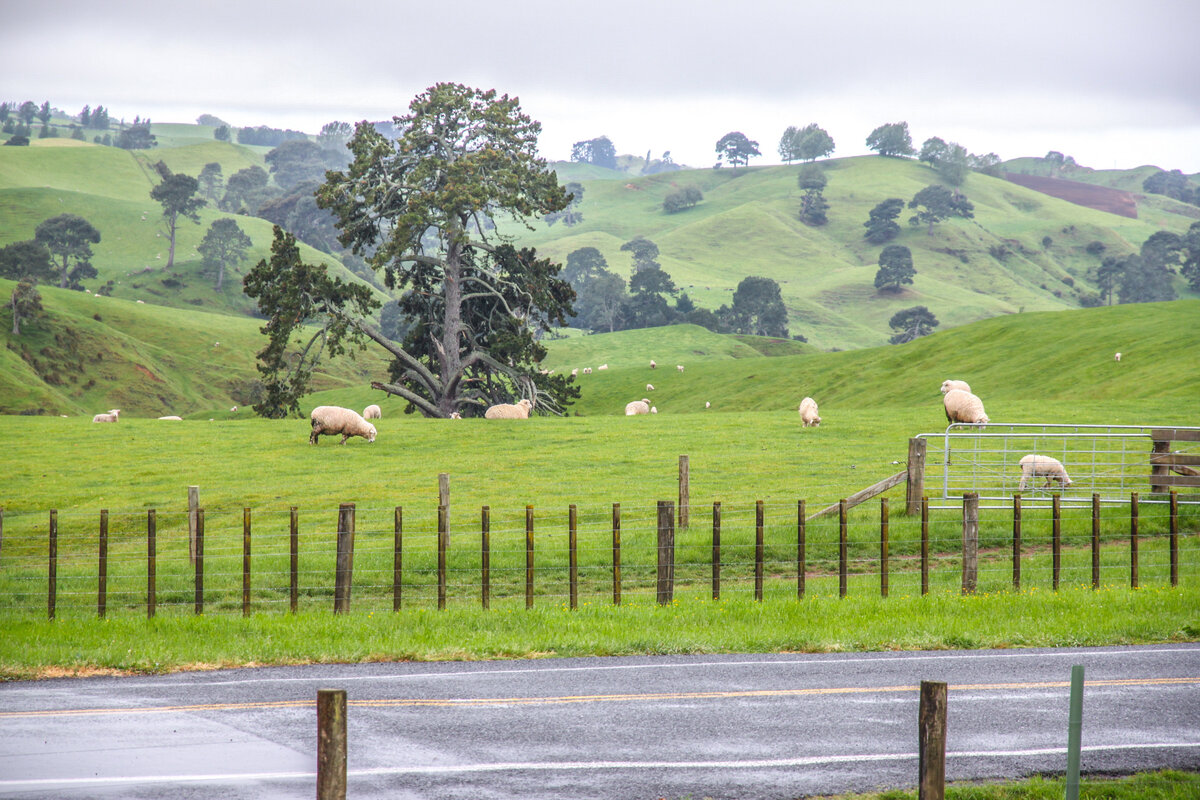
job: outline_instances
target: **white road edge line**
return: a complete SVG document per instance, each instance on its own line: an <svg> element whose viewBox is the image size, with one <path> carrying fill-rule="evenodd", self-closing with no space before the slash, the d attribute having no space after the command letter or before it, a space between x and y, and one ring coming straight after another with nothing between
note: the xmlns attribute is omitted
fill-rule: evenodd
<svg viewBox="0 0 1200 800"><path fill-rule="evenodd" d="M918 760L918 753L864 754L739 761L615 761L575 762L502 762L486 764L439 765L388 767L348 770L348 777L375 777L391 775L429 775L507 772L550 772L555 771L669 769L761 769L816 766L868 762ZM30 790L36 788L98 785L159 784L203 782L226 782L315 780L316 772L263 772L249 773L125 776L61 779L0 780L0 790ZM993 751L951 751L946 754L949 759L1006 758L1066 754L1065 746L1032 749ZM1083 752L1200 748L1200 742L1170 742L1084 746Z"/></svg>

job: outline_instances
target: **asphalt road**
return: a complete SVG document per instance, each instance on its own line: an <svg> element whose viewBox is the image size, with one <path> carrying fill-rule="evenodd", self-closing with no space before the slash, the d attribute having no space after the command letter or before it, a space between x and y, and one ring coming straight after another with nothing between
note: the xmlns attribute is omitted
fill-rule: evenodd
<svg viewBox="0 0 1200 800"><path fill-rule="evenodd" d="M1082 770L1105 773L1167 768L1200 770L1200 645L1165 645L1152 647L904 653L596 658L506 662L373 664L231 670L152 677L57 680L0 684L0 797L245 798L311 798L315 795L316 693L321 687L346 689L349 701L349 798L781 798L916 785L918 685L922 679L949 683L947 779L1007 778L1065 770L1071 665L1085 665Z"/></svg>

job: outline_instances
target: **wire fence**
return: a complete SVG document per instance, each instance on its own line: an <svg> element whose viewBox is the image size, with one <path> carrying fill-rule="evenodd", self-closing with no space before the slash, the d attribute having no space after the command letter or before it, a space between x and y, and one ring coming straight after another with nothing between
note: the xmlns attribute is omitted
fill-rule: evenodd
<svg viewBox="0 0 1200 800"><path fill-rule="evenodd" d="M817 518L805 502L691 505L688 525L680 525L676 504L575 506L564 509L356 508L305 510L201 509L190 525L188 512L49 512L0 515L0 605L4 613L61 615L250 613L318 610L375 611L408 607L563 605L665 601L677 597L799 598L806 594L909 595L942 591L994 592L1014 589L1195 584L1200 575L1200 509L1179 506L1173 493L1166 504L1142 504L1135 492L1125 504L1103 504L1097 493L1088 508L1027 506L1019 494L1004 508L981 507L977 495L960 500L962 508L938 510L925 501L919 515L894 513L886 498Z"/></svg>

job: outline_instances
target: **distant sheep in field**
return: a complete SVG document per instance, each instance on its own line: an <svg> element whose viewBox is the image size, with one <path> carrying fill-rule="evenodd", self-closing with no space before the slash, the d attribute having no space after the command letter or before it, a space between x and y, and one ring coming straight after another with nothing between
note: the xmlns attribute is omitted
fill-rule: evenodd
<svg viewBox="0 0 1200 800"><path fill-rule="evenodd" d="M646 383L646 390L647 392L654 391L654 387L653 385L648 383L647 385Z"/></svg>
<svg viewBox="0 0 1200 800"><path fill-rule="evenodd" d="M650 360L650 368L652 369L656 369L657 365L655 361L654 360Z"/></svg>
<svg viewBox="0 0 1200 800"><path fill-rule="evenodd" d="M525 419L529 418L532 407L532 402L528 399L524 398L515 404L499 404L489 407L486 411L484 416L488 419Z"/></svg>
<svg viewBox="0 0 1200 800"><path fill-rule="evenodd" d="M948 422L985 425L990 421L984 410L982 400L972 393L952 388L944 397L944 408Z"/></svg>
<svg viewBox="0 0 1200 800"><path fill-rule="evenodd" d="M651 414L657 414L658 412L657 408L653 406L651 406L650 411Z"/></svg>
<svg viewBox="0 0 1200 800"><path fill-rule="evenodd" d="M1069 477L1063 464L1053 457L1030 454L1021 458L1018 462L1022 470L1022 475L1019 485L1018 491L1024 491L1028 485L1036 484L1036 478L1045 477L1043 488L1051 486L1051 482L1058 482L1063 489L1072 485L1073 481Z"/></svg>
<svg viewBox="0 0 1200 800"><path fill-rule="evenodd" d="M971 389L967 382L959 380L945 380L941 386L941 392L943 395L953 390L959 390L970 393Z"/></svg>
<svg viewBox="0 0 1200 800"><path fill-rule="evenodd" d="M1117 362L1121 362L1121 356L1122 356L1121 352L1116 352L1114 356L1114 360Z"/></svg>
<svg viewBox="0 0 1200 800"><path fill-rule="evenodd" d="M576 369L572 369L571 374L570 372L571 377L577 377L579 372L578 368L574 368Z"/></svg>
<svg viewBox="0 0 1200 800"><path fill-rule="evenodd" d="M711 403L708 401L706 401L705 404L705 408L708 409L711 407Z"/></svg>
<svg viewBox="0 0 1200 800"><path fill-rule="evenodd" d="M362 436L369 443L373 442L377 436L376 428L355 411L337 406L317 406L310 414L311 427L310 444L317 444L320 435L343 435L340 444L344 444L352 436Z"/></svg>
<svg viewBox="0 0 1200 800"><path fill-rule="evenodd" d="M462 418L461 414L457 411L450 414L449 419L457 420L461 420Z"/></svg>
<svg viewBox="0 0 1200 800"><path fill-rule="evenodd" d="M182 421L182 417L175 415L169 415L165 416L158 417L159 420L172 421Z"/></svg>
<svg viewBox="0 0 1200 800"><path fill-rule="evenodd" d="M677 371L681 373L684 372L684 366L682 365L677 365L676 367Z"/></svg>
<svg viewBox="0 0 1200 800"><path fill-rule="evenodd" d="M233 413L236 413L238 410L238 406L234 406L229 410Z"/></svg>
<svg viewBox="0 0 1200 800"><path fill-rule="evenodd" d="M94 423L115 423L118 421L120 410L118 409L113 409L108 412L94 415L93 420Z"/></svg>
<svg viewBox="0 0 1200 800"><path fill-rule="evenodd" d="M608 367L607 363L601 365L596 369L601 370L606 370L609 368Z"/></svg>
<svg viewBox="0 0 1200 800"><path fill-rule="evenodd" d="M818 404L810 397L805 397L801 402L798 409L804 427L819 427L821 420L818 414Z"/></svg>
<svg viewBox="0 0 1200 800"><path fill-rule="evenodd" d="M381 409L379 405L375 404L371 404L365 408L362 415L364 419L370 420L375 419L381 419Z"/></svg>
<svg viewBox="0 0 1200 800"><path fill-rule="evenodd" d="M650 403L647 397L641 400L630 402L625 406L625 416L631 416L645 414L650 414Z"/></svg>
<svg viewBox="0 0 1200 800"><path fill-rule="evenodd" d="M586 367L582 369L583 374L591 374L593 371L591 367Z"/></svg>

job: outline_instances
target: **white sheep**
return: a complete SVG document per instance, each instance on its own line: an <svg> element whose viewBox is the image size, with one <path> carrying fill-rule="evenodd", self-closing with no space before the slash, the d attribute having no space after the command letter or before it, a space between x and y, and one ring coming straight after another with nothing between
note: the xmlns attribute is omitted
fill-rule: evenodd
<svg viewBox="0 0 1200 800"><path fill-rule="evenodd" d="M571 374L570 372L571 377L577 377L579 372L578 368L574 368L576 369L572 369Z"/></svg>
<svg viewBox="0 0 1200 800"><path fill-rule="evenodd" d="M488 419L528 419L533 405L529 399L523 398L517 404L499 404L489 407L486 411L484 416Z"/></svg>
<svg viewBox="0 0 1200 800"><path fill-rule="evenodd" d="M601 370L606 370L609 368L608 367L607 363L601 365L596 369Z"/></svg>
<svg viewBox="0 0 1200 800"><path fill-rule="evenodd" d="M657 414L658 412L657 408L653 406L651 406L650 411L651 414Z"/></svg>
<svg viewBox="0 0 1200 800"><path fill-rule="evenodd" d="M1024 491L1027 486L1035 482L1031 480L1039 477L1046 477L1043 487L1048 487L1056 480L1064 489L1072 485L1073 481L1069 477L1063 464L1058 460L1052 457L1033 454L1029 454L1021 458L1018 462L1022 470L1022 475L1019 485L1018 491Z"/></svg>
<svg viewBox="0 0 1200 800"><path fill-rule="evenodd" d="M708 409L711 407L711 403L708 401L706 401L705 404L705 408Z"/></svg>
<svg viewBox="0 0 1200 800"><path fill-rule="evenodd" d="M650 368L652 369L656 369L657 365L655 361L653 359L651 360L650 361Z"/></svg>
<svg viewBox="0 0 1200 800"><path fill-rule="evenodd" d="M948 423L963 423L981 425L985 425L990 421L984 410L983 402L979 397L969 392L953 388L944 395L944 407Z"/></svg>
<svg viewBox="0 0 1200 800"><path fill-rule="evenodd" d="M654 387L653 385L648 383L647 385L646 383L646 391L649 392L654 391Z"/></svg>
<svg viewBox="0 0 1200 800"><path fill-rule="evenodd" d="M801 402L798 409L804 427L819 427L821 420L818 414L818 404L810 397L805 397Z"/></svg>
<svg viewBox="0 0 1200 800"><path fill-rule="evenodd" d="M584 367L582 371L583 374L591 374L593 371L591 367Z"/></svg>
<svg viewBox="0 0 1200 800"><path fill-rule="evenodd" d="M236 413L238 410L238 406L234 406L229 410L233 413Z"/></svg>
<svg viewBox="0 0 1200 800"><path fill-rule="evenodd" d="M344 444L352 436L361 436L370 443L374 441L377 435L376 428L355 411L337 406L317 406L310 414L312 429L310 436L310 444L317 444L319 435L343 435L340 444Z"/></svg>
<svg viewBox="0 0 1200 800"><path fill-rule="evenodd" d="M1117 362L1121 362L1121 356L1122 356L1121 352L1116 352L1114 356L1114 360Z"/></svg>
<svg viewBox="0 0 1200 800"><path fill-rule="evenodd" d="M676 367L677 371L681 373L684 372L684 366L682 365L677 365Z"/></svg>
<svg viewBox="0 0 1200 800"><path fill-rule="evenodd" d="M450 413L449 419L456 420L462 420L462 415L458 411Z"/></svg>
<svg viewBox="0 0 1200 800"><path fill-rule="evenodd" d="M971 389L967 382L959 380L948 380L950 379L944 381L941 387L941 392L943 395L953 390L959 390L970 393Z"/></svg>
<svg viewBox="0 0 1200 800"><path fill-rule="evenodd" d="M157 419L168 421L182 421L182 417L175 415L168 415L166 416L161 416Z"/></svg>
<svg viewBox="0 0 1200 800"><path fill-rule="evenodd" d="M94 415L93 420L94 423L114 423L118 421L120 410L118 409L113 409L108 412Z"/></svg>
<svg viewBox="0 0 1200 800"><path fill-rule="evenodd" d="M381 419L381 409L379 405L371 404L365 408L362 415L364 419L370 420L373 419Z"/></svg>
<svg viewBox="0 0 1200 800"><path fill-rule="evenodd" d="M650 402L647 397L641 400L630 402L625 406L625 416L631 416L645 414L650 414Z"/></svg>

